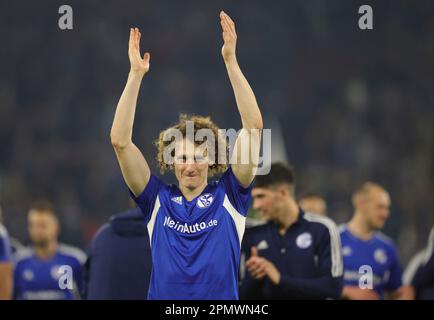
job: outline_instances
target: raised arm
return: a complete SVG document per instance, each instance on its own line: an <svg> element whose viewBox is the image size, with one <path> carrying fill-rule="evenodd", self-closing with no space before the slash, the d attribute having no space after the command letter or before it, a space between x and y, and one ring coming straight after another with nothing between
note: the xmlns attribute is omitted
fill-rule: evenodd
<svg viewBox="0 0 434 320"><path fill-rule="evenodd" d="M220 14L220 22L222 27L224 44L222 48L222 54L234 93L239 113L240 113L243 129L237 139L235 144L234 153L234 158L231 162L232 169L235 175L241 184L246 187L251 183L254 177L259 158L261 131L263 127L262 116L252 89L243 74L238 64L236 56L236 47L237 37L234 23L230 17L222 11ZM242 163L241 150L248 144L250 145L248 160Z"/></svg>
<svg viewBox="0 0 434 320"><path fill-rule="evenodd" d="M137 196L145 189L150 177L150 169L143 155L132 141L132 133L135 113L138 95L142 79L149 70L150 55L147 51L142 58L140 54L140 40L141 34L138 28L130 29L129 48L128 53L131 67L126 85L117 106L110 136L123 176L130 190Z"/></svg>

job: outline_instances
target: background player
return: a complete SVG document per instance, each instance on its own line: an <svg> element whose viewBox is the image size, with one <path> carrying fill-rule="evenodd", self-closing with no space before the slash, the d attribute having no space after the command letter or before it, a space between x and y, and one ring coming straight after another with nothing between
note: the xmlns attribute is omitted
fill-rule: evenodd
<svg viewBox="0 0 434 320"><path fill-rule="evenodd" d="M375 183L367 182L357 189L353 196L353 205L355 209L352 219L346 225L342 225L340 231L344 264L344 284L343 297L347 299L366 299L370 300L384 298L386 291L392 299L412 299L411 290L407 287L402 287L402 274L398 254L394 244L391 239L380 232L390 215L390 197L387 191L381 186ZM372 269L372 289L360 288L359 283L359 277L364 274L361 269L362 266L367 266Z"/></svg>
<svg viewBox="0 0 434 320"><path fill-rule="evenodd" d="M408 283L414 291L416 299L421 300L434 300L434 226L430 232L426 248L419 253L420 257L414 272L409 276Z"/></svg>
<svg viewBox="0 0 434 320"><path fill-rule="evenodd" d="M300 206L305 212L314 213L324 216L327 216L327 205L325 199L323 198L319 195L315 193L306 193L299 197L299 198L298 202Z"/></svg>
<svg viewBox="0 0 434 320"><path fill-rule="evenodd" d="M0 300L7 300L11 298L12 292L12 283L13 285L12 276L11 250L10 240L6 229L2 223L2 210L0 206Z"/></svg>
<svg viewBox="0 0 434 320"><path fill-rule="evenodd" d="M33 204L30 209L28 215L28 228L32 246L18 251L15 257L14 284L14 299L37 300L67 300L79 298L79 293L82 287L82 267L86 258L84 253L79 249L63 244L59 243L57 239L60 231L59 223L52 204L47 201L38 201ZM69 266L72 270L73 289L62 289L59 283L59 277L63 274L58 271L60 266Z"/></svg>
<svg viewBox="0 0 434 320"><path fill-rule="evenodd" d="M334 222L330 219L313 214L305 213L297 204L294 197L295 187L295 174L291 168L281 163L276 163L271 166L270 174L256 178L252 192L253 198L253 207L260 212L262 216L268 220L266 224L247 229L243 245L243 254L247 261L241 268L242 279L240 289L240 296L245 299L321 299L332 298L337 299L341 296L342 284L342 264L341 249L338 230Z"/></svg>
<svg viewBox="0 0 434 320"><path fill-rule="evenodd" d="M85 286L86 290L85 297L90 300L103 300L107 299L122 300L145 300L147 296L152 264L148 233L144 216L140 208L135 208L126 212L115 215L111 217L109 222L103 225L97 232L92 241L88 259L86 266Z"/></svg>

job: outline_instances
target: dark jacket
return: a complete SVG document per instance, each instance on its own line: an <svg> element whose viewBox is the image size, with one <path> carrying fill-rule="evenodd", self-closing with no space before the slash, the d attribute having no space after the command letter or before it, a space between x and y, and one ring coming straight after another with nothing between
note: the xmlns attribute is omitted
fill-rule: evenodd
<svg viewBox="0 0 434 320"><path fill-rule="evenodd" d="M152 267L150 246L146 223L143 215L140 209L137 208L132 210L112 216L109 221L100 228L96 234L91 244L88 260L86 264L86 282L85 297L88 299L146 299Z"/></svg>

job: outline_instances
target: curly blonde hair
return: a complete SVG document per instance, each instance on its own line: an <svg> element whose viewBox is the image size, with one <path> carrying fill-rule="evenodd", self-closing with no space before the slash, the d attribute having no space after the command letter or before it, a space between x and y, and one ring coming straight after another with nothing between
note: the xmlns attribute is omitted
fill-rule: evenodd
<svg viewBox="0 0 434 320"><path fill-rule="evenodd" d="M164 150L174 141L174 137L169 141L165 141L164 136L170 131L175 130L180 131L184 139L186 137L187 121L190 121L194 123L194 135L195 137L198 130L205 129L210 129L214 136L214 150L216 150L215 154L216 162L208 165L208 175L210 176L224 172L227 168L226 160L222 164L220 159L228 159L229 151L228 144L226 143L226 139L219 131L219 127L212 121L210 117L206 117L195 115L180 114L178 123L160 132L158 139L156 139L154 143L157 148L157 164L162 174L163 174L168 170L174 170L174 164L169 164L164 161ZM220 143L225 146L223 153L218 147L219 142ZM199 145L196 141L194 145ZM172 151L172 156L174 156L174 151Z"/></svg>

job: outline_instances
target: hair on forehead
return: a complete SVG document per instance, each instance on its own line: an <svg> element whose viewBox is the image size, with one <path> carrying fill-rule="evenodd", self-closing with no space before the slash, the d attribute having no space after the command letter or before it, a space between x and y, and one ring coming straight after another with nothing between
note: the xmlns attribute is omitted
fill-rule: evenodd
<svg viewBox="0 0 434 320"><path fill-rule="evenodd" d="M50 201L45 199L41 199L36 201L31 204L29 211L32 211L40 213L41 212L48 213L56 217L53 203Z"/></svg>
<svg viewBox="0 0 434 320"><path fill-rule="evenodd" d="M325 201L325 200L320 194L312 192L308 192L301 194L298 199L301 201L307 199L315 199Z"/></svg>
<svg viewBox="0 0 434 320"><path fill-rule="evenodd" d="M270 172L266 175L259 175L255 177L254 184L254 188L270 188L275 187L280 185L284 185L288 186L293 190L295 186L296 179L295 174L293 167L284 163L280 162L276 162L271 165Z"/></svg>
<svg viewBox="0 0 434 320"><path fill-rule="evenodd" d="M154 142L157 148L157 163L161 173L164 174L165 171L174 169L173 164L167 164L164 160L164 151L175 139L176 134L170 134L173 133L180 133L183 138L187 138L187 123L190 122L194 124L194 136L196 136L197 132L202 129L210 129L214 138L213 146L216 151L215 159L216 158L215 163L209 165L208 175L211 177L215 174L223 173L227 168L227 162L220 160L224 159L228 159L229 151L229 147L225 139L226 139L219 131L219 127L212 121L210 117L206 117L195 115L180 114L178 122L172 126L160 132L158 139ZM203 142L192 141L196 145L202 145ZM168 136L172 136L172 140L168 141L164 138ZM224 146L223 150L218 147L219 143ZM172 155L175 156L175 149Z"/></svg>

